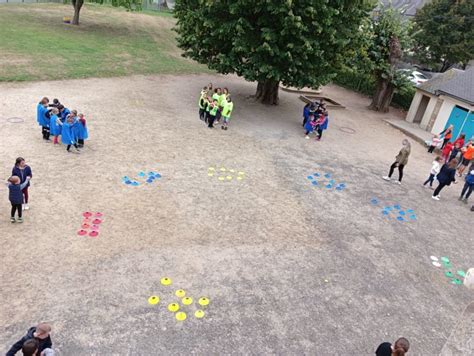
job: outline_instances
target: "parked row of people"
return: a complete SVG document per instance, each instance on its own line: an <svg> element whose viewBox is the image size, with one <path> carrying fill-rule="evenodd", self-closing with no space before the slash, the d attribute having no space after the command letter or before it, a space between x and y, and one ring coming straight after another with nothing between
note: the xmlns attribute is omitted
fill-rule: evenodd
<svg viewBox="0 0 474 356"><path fill-rule="evenodd" d="M84 115L81 113L78 114L77 110L70 110L60 103L58 99L54 99L52 104L49 104L49 99L45 97L37 104L37 123L41 126L43 139L46 141L50 141L50 137L53 137L53 143L58 144L60 138L63 145L65 145L68 152L70 152L71 147L75 146L76 152L80 152L79 148L84 147L84 143L88 138L88 129Z"/></svg>

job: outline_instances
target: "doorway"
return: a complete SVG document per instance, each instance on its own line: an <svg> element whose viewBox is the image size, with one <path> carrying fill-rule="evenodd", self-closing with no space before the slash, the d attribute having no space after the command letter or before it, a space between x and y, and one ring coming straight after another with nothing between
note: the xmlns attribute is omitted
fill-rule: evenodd
<svg viewBox="0 0 474 356"><path fill-rule="evenodd" d="M430 100L430 97L423 95L421 100L414 118L413 123L421 123L422 120Z"/></svg>

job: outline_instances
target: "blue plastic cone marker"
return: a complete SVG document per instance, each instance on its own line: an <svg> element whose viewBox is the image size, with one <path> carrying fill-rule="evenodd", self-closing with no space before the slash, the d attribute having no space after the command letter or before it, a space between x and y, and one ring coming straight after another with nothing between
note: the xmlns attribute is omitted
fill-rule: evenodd
<svg viewBox="0 0 474 356"><path fill-rule="evenodd" d="M336 187L336 190L341 191L345 188L343 187L340 186Z"/></svg>
<svg viewBox="0 0 474 356"><path fill-rule="evenodd" d="M124 183L128 185L132 184L132 182L128 180L124 182Z"/></svg>
<svg viewBox="0 0 474 356"><path fill-rule="evenodd" d="M326 178L330 178L331 176L331 174L329 173L327 173L323 176Z"/></svg>
<svg viewBox="0 0 474 356"><path fill-rule="evenodd" d="M414 210L412 209L407 209L406 212L409 213L414 213Z"/></svg>
<svg viewBox="0 0 474 356"><path fill-rule="evenodd" d="M312 185L318 185L318 183L315 179L313 182L312 180Z"/></svg>
<svg viewBox="0 0 474 356"><path fill-rule="evenodd" d="M313 180L313 176L309 175L311 176L307 176L308 181L309 180Z"/></svg>
<svg viewBox="0 0 474 356"><path fill-rule="evenodd" d="M398 215L397 220L401 221L405 221L405 219L401 216L399 216Z"/></svg>
<svg viewBox="0 0 474 356"><path fill-rule="evenodd" d="M378 200L376 198L372 198L374 199L371 199L371 203L374 205L378 204Z"/></svg>
<svg viewBox="0 0 474 356"><path fill-rule="evenodd" d="M389 212L385 210L383 210L382 213L384 215L389 215Z"/></svg>
<svg viewBox="0 0 474 356"><path fill-rule="evenodd" d="M400 205L394 205L393 208L399 210L401 209Z"/></svg>
<svg viewBox="0 0 474 356"><path fill-rule="evenodd" d="M412 214L411 216L410 214L410 219L415 220L416 220L416 215Z"/></svg>
<svg viewBox="0 0 474 356"><path fill-rule="evenodd" d="M153 183L153 180L151 179L147 179L147 181L145 182L149 183Z"/></svg>
<svg viewBox="0 0 474 356"><path fill-rule="evenodd" d="M138 175L140 177L144 177L145 175L145 173L143 172L139 172Z"/></svg>
<svg viewBox="0 0 474 356"><path fill-rule="evenodd" d="M161 178L162 177L161 174L157 173L158 174L155 174L156 179L157 178Z"/></svg>
<svg viewBox="0 0 474 356"><path fill-rule="evenodd" d="M392 207L388 206L386 206L385 205L384 210L391 211L392 209Z"/></svg>
<svg viewBox="0 0 474 356"><path fill-rule="evenodd" d="M132 183L133 186L138 186L139 184L139 183L135 181L133 182Z"/></svg>
<svg viewBox="0 0 474 356"><path fill-rule="evenodd" d="M330 184L334 184L335 182L334 178L333 180L332 178L329 182Z"/></svg>
<svg viewBox="0 0 474 356"><path fill-rule="evenodd" d="M320 177L320 174L318 173L314 173L314 176L319 177Z"/></svg>
<svg viewBox="0 0 474 356"><path fill-rule="evenodd" d="M344 183L339 183L339 187L340 186L345 188L346 186L346 184Z"/></svg>
<svg viewBox="0 0 474 356"><path fill-rule="evenodd" d="M401 211L400 209L399 214L403 216L405 215L405 212L402 210Z"/></svg>
<svg viewBox="0 0 474 356"><path fill-rule="evenodd" d="M333 187L332 184L327 184L326 187L327 189L331 189Z"/></svg>

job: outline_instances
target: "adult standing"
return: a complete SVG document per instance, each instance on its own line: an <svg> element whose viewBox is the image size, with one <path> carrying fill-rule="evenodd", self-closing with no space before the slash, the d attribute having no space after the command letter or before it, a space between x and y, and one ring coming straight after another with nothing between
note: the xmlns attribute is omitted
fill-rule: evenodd
<svg viewBox="0 0 474 356"><path fill-rule="evenodd" d="M397 340L396 341L393 345L388 342L385 342L379 345L375 353L376 355L377 356L401 356L405 355L408 351L410 346L409 342L406 338L402 337Z"/></svg>
<svg viewBox="0 0 474 356"><path fill-rule="evenodd" d="M449 163L445 163L442 167L440 171L437 176L437 180L439 181L439 185L435 190L432 196L433 200L440 200L439 192L446 186L450 186L452 182L455 182L456 167L458 162L457 159L452 159Z"/></svg>
<svg viewBox="0 0 474 356"><path fill-rule="evenodd" d="M454 126L452 125L449 126L449 127L444 130L439 134L440 136L444 135L443 143L441 147L442 150L446 144L451 140L453 133Z"/></svg>
<svg viewBox="0 0 474 356"><path fill-rule="evenodd" d="M20 184L22 184L26 181L29 176L30 180L32 177L32 171L30 167L26 163L24 158L18 157L15 162L15 165L12 170L12 176L18 176L20 179ZM29 210L28 201L29 197L28 190L30 184L29 180L26 186L22 191L23 195L23 210Z"/></svg>
<svg viewBox="0 0 474 356"><path fill-rule="evenodd" d="M396 155L395 161L390 167L389 173L388 176L381 177L385 180L390 181L395 168L398 167L399 175L397 183L400 185L403 177L403 170L406 165L408 162L408 158L411 152L411 146L410 142L406 139L405 138L402 142L403 147L402 148L397 156Z"/></svg>

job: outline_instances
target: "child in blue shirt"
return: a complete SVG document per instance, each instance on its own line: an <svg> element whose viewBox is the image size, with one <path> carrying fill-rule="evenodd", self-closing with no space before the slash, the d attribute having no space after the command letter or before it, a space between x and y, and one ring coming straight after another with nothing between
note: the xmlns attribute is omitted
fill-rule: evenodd
<svg viewBox="0 0 474 356"><path fill-rule="evenodd" d="M9 199L12 205L11 212L11 223L16 223L15 216L15 212L18 211L18 222L21 223L23 222L22 214L23 194L22 190L26 187L29 182L30 177L26 177L25 183L20 184L21 179L17 176L12 176L8 179L9 185L8 183L9 193Z"/></svg>

